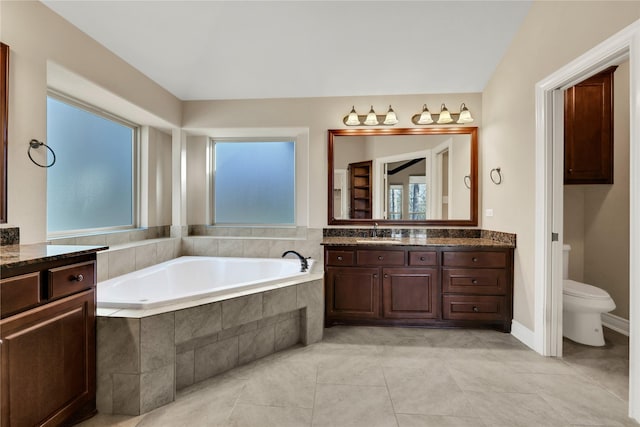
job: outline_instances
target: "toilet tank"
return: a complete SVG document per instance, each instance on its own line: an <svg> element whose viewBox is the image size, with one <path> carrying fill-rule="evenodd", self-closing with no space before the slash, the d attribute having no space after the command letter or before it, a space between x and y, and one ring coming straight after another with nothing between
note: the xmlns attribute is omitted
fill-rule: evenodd
<svg viewBox="0 0 640 427"><path fill-rule="evenodd" d="M563 279L568 279L569 261L569 254L571 250L571 246L567 244L563 244Z"/></svg>

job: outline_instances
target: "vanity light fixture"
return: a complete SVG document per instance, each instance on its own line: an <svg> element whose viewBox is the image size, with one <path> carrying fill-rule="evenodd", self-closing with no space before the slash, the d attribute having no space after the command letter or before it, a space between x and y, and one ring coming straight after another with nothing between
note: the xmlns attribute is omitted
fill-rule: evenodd
<svg viewBox="0 0 640 427"><path fill-rule="evenodd" d="M378 125L379 123L377 116L373 108L373 106L371 106L371 108L365 119L364 124L369 126L374 125Z"/></svg>
<svg viewBox="0 0 640 427"><path fill-rule="evenodd" d="M434 122L430 112L428 109L426 104L423 105L423 110L418 119L415 124L430 124Z"/></svg>
<svg viewBox="0 0 640 427"><path fill-rule="evenodd" d="M447 106L443 103L441 106L441 111L439 115L439 117L437 121L438 124L447 124L453 122L453 118L452 118L450 113L446 107Z"/></svg>
<svg viewBox="0 0 640 427"><path fill-rule="evenodd" d="M470 123L474 121L473 117L472 117L470 112L466 106L465 103L462 103L460 109L460 114L457 123L461 124Z"/></svg>
<svg viewBox="0 0 640 427"><path fill-rule="evenodd" d="M388 125L394 125L398 123L397 115L390 105L389 104L389 108L384 120L383 124Z"/></svg>
<svg viewBox="0 0 640 427"><path fill-rule="evenodd" d="M352 106L352 109L346 118L347 119L343 122L347 125L350 126L356 126L361 124L360 120L355 110L355 106Z"/></svg>
<svg viewBox="0 0 640 427"><path fill-rule="evenodd" d="M448 124L455 121L459 124L463 124L472 123L474 120L469 110L464 103L461 104L460 109L460 113L450 113L445 104L441 104L441 110L439 114L432 114L424 103L422 112L414 115L411 120L413 124L418 125L441 124Z"/></svg>
<svg viewBox="0 0 640 427"><path fill-rule="evenodd" d="M358 115L354 105L348 115L343 118L343 123L348 126L360 126L364 125L368 126L383 125L392 126L398 123L399 121L396 114L391 105L389 105L389 109L385 115L377 115L372 105L369 112L367 115Z"/></svg>

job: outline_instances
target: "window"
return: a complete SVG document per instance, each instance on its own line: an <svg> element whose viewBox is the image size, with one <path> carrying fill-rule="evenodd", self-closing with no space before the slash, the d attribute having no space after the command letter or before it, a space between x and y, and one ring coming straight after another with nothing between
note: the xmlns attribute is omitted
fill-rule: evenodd
<svg viewBox="0 0 640 427"><path fill-rule="evenodd" d="M409 181L409 219L416 220L421 220L426 219L426 199L427 195L426 180L426 176L410 176Z"/></svg>
<svg viewBox="0 0 640 427"><path fill-rule="evenodd" d="M251 225L295 225L295 183L296 179L295 160L295 141L234 141L213 141L213 163L214 167L213 200L213 223L218 224Z"/></svg>
<svg viewBox="0 0 640 427"><path fill-rule="evenodd" d="M391 184L389 187L389 207L388 218L393 220L402 219L402 201L403 185Z"/></svg>
<svg viewBox="0 0 640 427"><path fill-rule="evenodd" d="M50 95L47 99L47 143L56 153L56 164L47 169L47 229L49 234L67 234L84 230L125 228L134 226L134 179L135 175L134 154L137 137L137 128L120 120L97 113L92 109L65 98Z"/></svg>

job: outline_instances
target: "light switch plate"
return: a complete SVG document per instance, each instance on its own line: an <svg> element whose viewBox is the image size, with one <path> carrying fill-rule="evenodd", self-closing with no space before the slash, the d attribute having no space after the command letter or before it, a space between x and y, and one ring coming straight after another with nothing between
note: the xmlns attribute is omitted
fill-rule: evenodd
<svg viewBox="0 0 640 427"><path fill-rule="evenodd" d="M486 217L493 217L494 214L493 209L486 209L485 213Z"/></svg>

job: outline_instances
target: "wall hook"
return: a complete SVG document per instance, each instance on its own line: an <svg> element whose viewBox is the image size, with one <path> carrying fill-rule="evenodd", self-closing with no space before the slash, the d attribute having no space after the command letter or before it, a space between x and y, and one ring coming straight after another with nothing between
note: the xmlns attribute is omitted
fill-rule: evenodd
<svg viewBox="0 0 640 427"><path fill-rule="evenodd" d="M29 143L28 154L29 159L35 164L40 167L44 168L48 168L54 165L56 161L56 156L54 151L48 145L43 142L39 141L33 138ZM42 146L46 147L46 149L50 151L53 156L53 159L51 163L47 165L40 164L33 159L31 155L31 149L37 149Z"/></svg>
<svg viewBox="0 0 640 427"><path fill-rule="evenodd" d="M502 182L501 168L499 167L491 169L490 173L490 177L493 183L499 186ZM497 178L495 178L495 175L497 175Z"/></svg>

